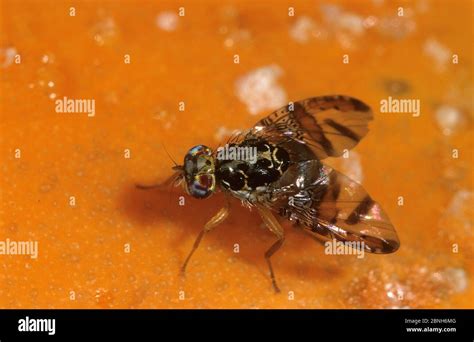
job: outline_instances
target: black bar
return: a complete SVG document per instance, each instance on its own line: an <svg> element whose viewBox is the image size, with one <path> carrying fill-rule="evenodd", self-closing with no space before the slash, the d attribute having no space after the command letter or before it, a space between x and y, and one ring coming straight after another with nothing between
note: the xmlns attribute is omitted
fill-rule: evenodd
<svg viewBox="0 0 474 342"><path fill-rule="evenodd" d="M185 334L189 334L194 339L208 338L210 333L217 334L217 329L225 327L226 333L233 337L240 335L247 341L245 330L257 328L265 332L267 337L274 335L278 336L285 330L295 336L308 336L309 340L319 341L331 336L336 340L343 338L363 339L365 341L383 341L395 338L401 341L418 341L422 340L437 341L455 341L459 340L474 341L474 310L468 310L0 310L0 341L35 340L39 337L43 340L64 340L68 338L81 338L89 340L100 337L109 339L114 336L135 339L140 336L151 336L147 340L168 340L175 340L163 336L175 336L180 341ZM37 323L31 319L55 319L54 336L46 332L18 331L22 321L24 329L29 321L35 329ZM456 329L456 331L406 331L414 328Z"/></svg>

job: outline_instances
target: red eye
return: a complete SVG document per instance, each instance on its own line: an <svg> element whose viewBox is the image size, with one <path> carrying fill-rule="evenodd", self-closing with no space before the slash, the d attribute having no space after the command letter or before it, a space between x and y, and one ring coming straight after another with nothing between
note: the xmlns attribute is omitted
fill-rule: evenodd
<svg viewBox="0 0 474 342"><path fill-rule="evenodd" d="M200 185L206 188L210 188L208 187L212 186L212 178L207 175L200 175L199 177L199 181Z"/></svg>

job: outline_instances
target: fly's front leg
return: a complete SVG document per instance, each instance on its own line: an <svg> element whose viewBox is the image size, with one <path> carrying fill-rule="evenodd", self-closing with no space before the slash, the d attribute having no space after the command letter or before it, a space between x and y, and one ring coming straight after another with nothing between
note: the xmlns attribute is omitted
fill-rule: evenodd
<svg viewBox="0 0 474 342"><path fill-rule="evenodd" d="M278 240L266 251L264 255L268 265L272 282L273 287L276 292L281 292L277 284L274 273L271 261L270 259L273 254L279 250L282 245L284 241L284 233L283 229L271 211L266 207L261 205L257 205L258 211L263 221L271 232L277 236Z"/></svg>
<svg viewBox="0 0 474 342"><path fill-rule="evenodd" d="M176 172L163 182L158 184L144 185L146 184L135 184L136 188L142 190L146 190L160 188L164 188L169 185L176 183L180 178L181 174L180 172Z"/></svg>
<svg viewBox="0 0 474 342"><path fill-rule="evenodd" d="M204 235L220 224L228 217L229 211L230 206L227 200L227 205L223 208L218 211L205 225L203 230L199 234L196 239L193 246L184 263L181 268L181 275L184 276L186 269L188 263L194 253L198 247Z"/></svg>

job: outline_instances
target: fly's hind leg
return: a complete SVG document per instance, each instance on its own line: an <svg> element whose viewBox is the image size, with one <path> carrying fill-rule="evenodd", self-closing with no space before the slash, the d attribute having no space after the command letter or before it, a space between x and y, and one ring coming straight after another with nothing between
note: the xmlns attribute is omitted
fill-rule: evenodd
<svg viewBox="0 0 474 342"><path fill-rule="evenodd" d="M263 221L271 232L277 236L278 240L266 251L264 255L268 265L271 279L274 290L278 293L280 290L277 284L271 261L271 256L280 249L284 241L284 233L283 229L271 211L267 208L261 205L257 205L258 211Z"/></svg>
<svg viewBox="0 0 474 342"><path fill-rule="evenodd" d="M192 256L199 246L202 239L205 233L209 232L218 225L222 223L228 216L230 206L227 200L227 205L221 209L205 224L204 229L200 232L195 241L192 248L187 257L184 263L181 268L181 275L184 276L185 274L186 268Z"/></svg>

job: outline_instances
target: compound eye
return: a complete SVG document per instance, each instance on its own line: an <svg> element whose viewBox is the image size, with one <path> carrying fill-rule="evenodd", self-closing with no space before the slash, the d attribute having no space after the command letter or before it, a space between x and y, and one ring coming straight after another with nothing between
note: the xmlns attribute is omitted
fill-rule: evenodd
<svg viewBox="0 0 474 342"><path fill-rule="evenodd" d="M199 175L195 177L195 178L191 183L189 187L189 191L192 196L200 199L208 197L214 191L215 183L214 177L210 175L202 174L204 175Z"/></svg>

